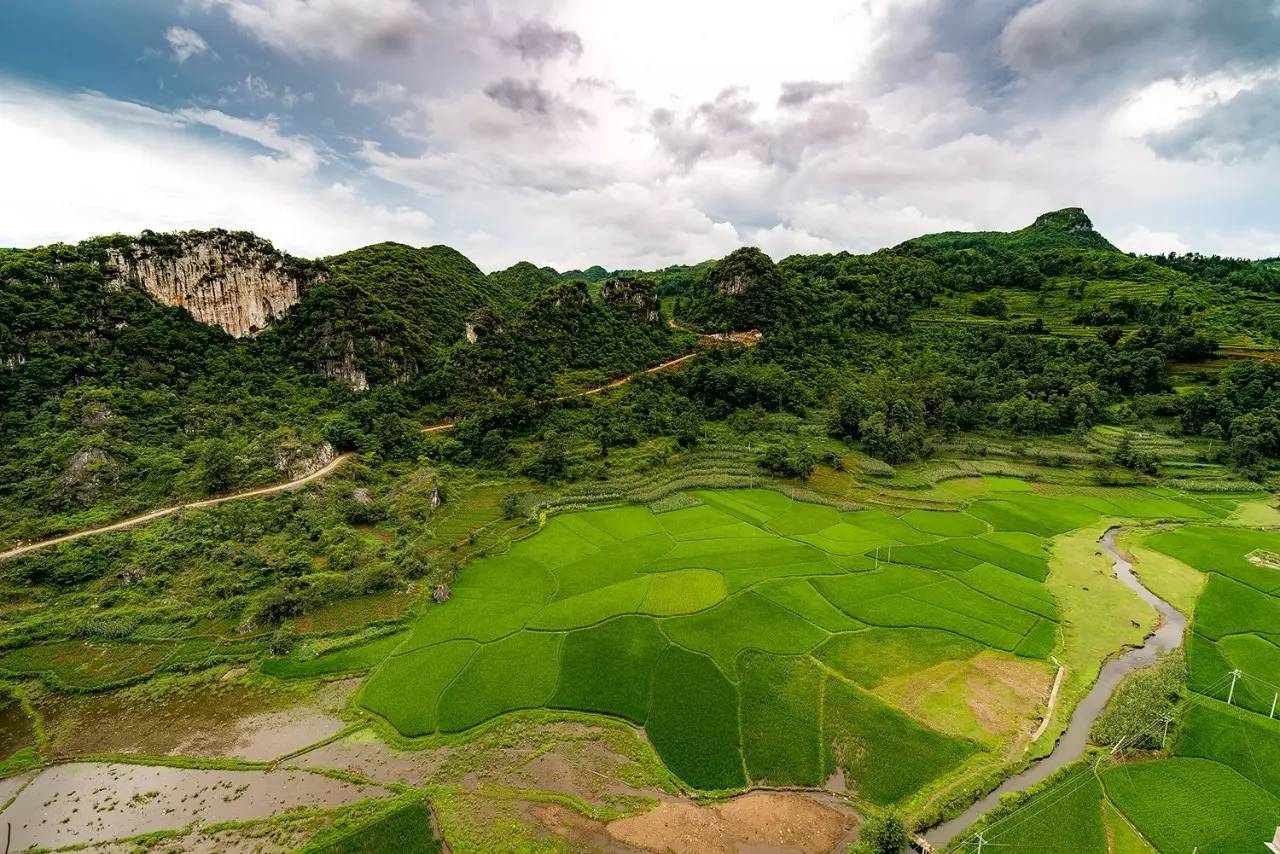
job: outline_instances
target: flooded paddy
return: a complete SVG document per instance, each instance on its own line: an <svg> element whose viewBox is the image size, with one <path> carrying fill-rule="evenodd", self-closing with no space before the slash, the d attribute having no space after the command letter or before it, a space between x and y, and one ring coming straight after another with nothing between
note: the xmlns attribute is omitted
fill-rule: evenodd
<svg viewBox="0 0 1280 854"><path fill-rule="evenodd" d="M297 807L323 809L393 794L380 786L362 785L299 770L233 771L176 768L105 763L73 762L40 770L0 816L0 820L12 823L12 846L15 851L89 844L191 825L267 818Z"/></svg>
<svg viewBox="0 0 1280 854"><path fill-rule="evenodd" d="M345 726L338 712L361 683L356 678L326 684L313 692L291 694L278 688L246 683L236 680L197 683L156 696L140 688L109 695L46 697L40 704L54 757L71 758L87 754L126 753L149 755L182 755L206 758L234 758L249 761L268 761L328 738Z"/></svg>

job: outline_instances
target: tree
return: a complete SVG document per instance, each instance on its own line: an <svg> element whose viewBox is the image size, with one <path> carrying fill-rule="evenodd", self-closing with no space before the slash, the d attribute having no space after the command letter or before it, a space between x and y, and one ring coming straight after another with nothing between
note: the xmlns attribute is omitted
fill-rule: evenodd
<svg viewBox="0 0 1280 854"><path fill-rule="evenodd" d="M683 411L674 420L674 435L679 445L686 448L695 446L700 442L704 428L704 420L699 412L691 408Z"/></svg>
<svg viewBox="0 0 1280 854"><path fill-rule="evenodd" d="M890 810L867 817L859 830L859 840L850 848L850 854L897 854L910 844L910 836L905 820L894 810Z"/></svg>
<svg viewBox="0 0 1280 854"><path fill-rule="evenodd" d="M198 479L206 492L211 494L224 491L230 487L233 481L233 474L235 466L235 457L232 447L225 439L214 438L206 441L202 447L197 465Z"/></svg>
<svg viewBox="0 0 1280 854"><path fill-rule="evenodd" d="M896 397L883 410L874 412L860 422L859 431L863 448L869 454L888 463L896 463L920 457L925 451L925 428L922 408L918 402Z"/></svg>
<svg viewBox="0 0 1280 854"><path fill-rule="evenodd" d="M1123 327L1114 326L1106 326L1098 330L1097 335L1098 339L1110 347L1115 347L1123 336L1124 332Z"/></svg>
<svg viewBox="0 0 1280 854"><path fill-rule="evenodd" d="M346 452L354 450L363 445L367 441L359 425L349 415L343 414L334 417L327 421L322 429L325 438L337 451Z"/></svg>
<svg viewBox="0 0 1280 854"><path fill-rule="evenodd" d="M1006 318L1008 309L1006 301L1000 293L996 292L975 300L971 308L972 313L976 316L993 318L1002 320Z"/></svg>
<svg viewBox="0 0 1280 854"><path fill-rule="evenodd" d="M481 459L487 462L498 464L503 462L509 454L509 443L500 430L492 429L485 433L480 443L479 455Z"/></svg>
<svg viewBox="0 0 1280 854"><path fill-rule="evenodd" d="M808 446L800 445L789 447L775 442L765 446L757 461L762 468L778 476L807 478L811 475L817 463L817 458Z"/></svg>
<svg viewBox="0 0 1280 854"><path fill-rule="evenodd" d="M538 455L533 462L525 468L525 473L539 480L548 481L564 477L568 468L568 444L562 435L556 431L548 431L543 438Z"/></svg>
<svg viewBox="0 0 1280 854"><path fill-rule="evenodd" d="M861 422L868 416L869 412L864 398L859 392L848 392L837 401L836 411L830 426L830 432L832 436L849 441L859 439Z"/></svg>

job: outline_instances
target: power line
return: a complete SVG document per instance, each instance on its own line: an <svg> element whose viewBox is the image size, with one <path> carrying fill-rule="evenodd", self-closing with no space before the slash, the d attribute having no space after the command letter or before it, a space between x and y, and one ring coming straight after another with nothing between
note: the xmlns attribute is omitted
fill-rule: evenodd
<svg viewBox="0 0 1280 854"><path fill-rule="evenodd" d="M1073 772L1057 782L1049 800L1037 803L1036 797L1007 815L986 826L978 835L983 835L983 845L994 845L991 840L1017 827L1073 794L1077 791L1094 770L1091 766ZM1123 734L1112 749L1113 753L1125 742L1138 735L1149 734L1149 730L1163 723L1163 718L1177 713L1194 701L1197 692L1190 692L1187 697L1180 701L1171 709L1143 725ZM1204 689L1206 693L1219 687L1230 677L1227 673ZM1034 806L1034 811L1023 820L1010 825L1010 821ZM962 843L962 847L976 844L976 835ZM1069 785L1069 789L1064 792L1061 787ZM996 828L1003 828L993 834Z"/></svg>

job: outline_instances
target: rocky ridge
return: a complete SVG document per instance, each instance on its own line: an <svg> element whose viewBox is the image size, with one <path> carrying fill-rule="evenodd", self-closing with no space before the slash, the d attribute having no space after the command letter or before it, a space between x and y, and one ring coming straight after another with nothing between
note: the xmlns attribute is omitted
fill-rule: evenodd
<svg viewBox="0 0 1280 854"><path fill-rule="evenodd" d="M236 338L256 334L300 300L309 276L303 265L276 250L268 242L247 234L219 231L161 235L146 233L135 243L107 248L107 271L114 285L136 284L161 304L183 307L199 322L219 326Z"/></svg>

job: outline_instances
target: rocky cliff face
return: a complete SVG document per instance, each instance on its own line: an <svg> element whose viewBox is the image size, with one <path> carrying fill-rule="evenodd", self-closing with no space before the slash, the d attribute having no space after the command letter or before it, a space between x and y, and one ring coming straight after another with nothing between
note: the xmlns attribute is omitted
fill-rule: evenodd
<svg viewBox="0 0 1280 854"><path fill-rule="evenodd" d="M215 231L163 235L147 234L128 246L108 248L108 272L116 284L135 283L161 304L184 307L199 322L218 325L235 337L254 335L300 300L308 275L303 265L274 249L270 243L247 234Z"/></svg>
<svg viewBox="0 0 1280 854"><path fill-rule="evenodd" d="M712 292L733 296L739 296L762 289L776 290L779 286L779 277L776 267L770 258L758 249L751 247L744 247L733 252L717 263L710 272L707 280Z"/></svg>
<svg viewBox="0 0 1280 854"><path fill-rule="evenodd" d="M637 312L649 322L659 322L661 318L660 305L653 283L630 277L620 277L607 280L601 287L600 295L603 302L613 308L621 308Z"/></svg>
<svg viewBox="0 0 1280 854"><path fill-rule="evenodd" d="M486 308L481 308L469 315L465 322L465 338L471 344L476 344L481 340L503 335L503 323L494 311Z"/></svg>

